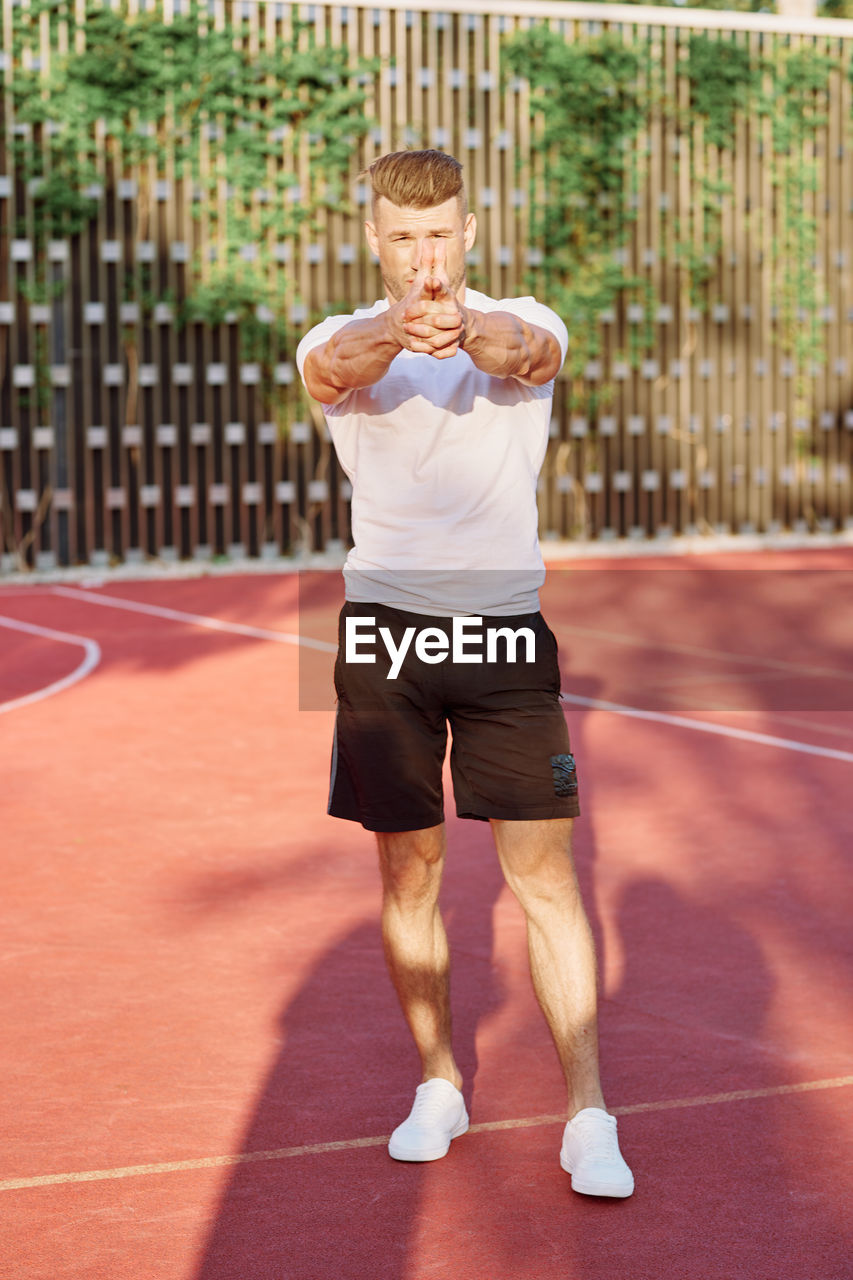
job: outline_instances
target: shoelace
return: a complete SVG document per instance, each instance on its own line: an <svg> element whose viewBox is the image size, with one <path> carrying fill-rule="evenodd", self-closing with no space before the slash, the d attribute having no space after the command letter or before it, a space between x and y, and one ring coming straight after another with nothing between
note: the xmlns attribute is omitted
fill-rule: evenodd
<svg viewBox="0 0 853 1280"><path fill-rule="evenodd" d="M619 1156L616 1126L588 1117L583 1117L578 1124L574 1126L584 1146L585 1150L589 1151L591 1147L595 1147L595 1155L597 1159L608 1160L616 1160Z"/></svg>
<svg viewBox="0 0 853 1280"><path fill-rule="evenodd" d="M422 1124L429 1127L444 1110L447 1104L447 1099L445 1095L435 1090L418 1090L416 1094L415 1101L410 1118L414 1124Z"/></svg>

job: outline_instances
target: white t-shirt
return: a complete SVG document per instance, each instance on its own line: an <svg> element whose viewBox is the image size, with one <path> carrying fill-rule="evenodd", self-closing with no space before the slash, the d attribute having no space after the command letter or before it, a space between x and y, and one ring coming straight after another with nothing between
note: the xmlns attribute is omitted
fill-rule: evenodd
<svg viewBox="0 0 853 1280"><path fill-rule="evenodd" d="M536 611L545 571L539 546L536 483L547 447L554 383L531 387L514 378L497 378L479 370L462 350L442 361L426 354L400 351L378 383L354 391L324 411L338 458L353 487L352 520L354 543L344 567L347 599L394 606L428 614L512 614ZM555 334L565 359L569 335L560 317L531 297L497 300L467 288L464 305L481 312L506 311ZM302 376L306 355L351 321L372 318L389 307L387 299L349 315L330 317L312 329L299 344L295 360Z"/></svg>

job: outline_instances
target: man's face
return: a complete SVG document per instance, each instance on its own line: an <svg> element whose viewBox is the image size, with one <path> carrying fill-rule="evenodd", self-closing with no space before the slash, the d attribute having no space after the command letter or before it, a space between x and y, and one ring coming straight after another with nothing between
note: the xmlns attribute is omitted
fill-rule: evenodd
<svg viewBox="0 0 853 1280"><path fill-rule="evenodd" d="M390 303L397 302L406 296L422 261L431 264L434 247L439 240L443 241L446 254L446 268L452 291L464 302L465 274L465 254L473 245L476 233L476 220L472 212L463 219L458 200L453 196L443 204L427 209L400 208L381 196L377 202L373 221L364 224L369 247L379 258L381 274Z"/></svg>

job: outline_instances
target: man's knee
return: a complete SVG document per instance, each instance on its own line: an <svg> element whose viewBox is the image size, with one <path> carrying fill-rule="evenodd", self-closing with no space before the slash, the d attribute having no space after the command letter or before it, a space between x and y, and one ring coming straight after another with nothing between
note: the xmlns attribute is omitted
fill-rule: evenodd
<svg viewBox="0 0 853 1280"><path fill-rule="evenodd" d="M581 902L571 851L571 835L572 819L536 822L492 822L494 837L504 876L510 889L525 907L537 904L571 907Z"/></svg>

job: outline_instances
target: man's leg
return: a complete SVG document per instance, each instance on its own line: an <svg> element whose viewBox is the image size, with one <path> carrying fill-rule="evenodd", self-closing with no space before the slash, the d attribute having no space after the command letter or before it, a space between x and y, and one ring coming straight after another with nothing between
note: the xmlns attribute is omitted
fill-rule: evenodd
<svg viewBox="0 0 853 1280"><path fill-rule="evenodd" d="M570 1118L564 1130L560 1156L561 1167L571 1175L573 1189L583 1194L623 1198L633 1193L634 1179L619 1150L616 1119L605 1111L599 1075L597 1025L597 975L593 938L581 898L571 854L572 818L546 821L492 821L496 846L506 880L522 905L527 922L531 972L536 993L553 1036L567 1082Z"/></svg>
<svg viewBox="0 0 853 1280"><path fill-rule="evenodd" d="M383 889L382 929L385 954L389 972L422 1061L423 1079L442 1078L461 1089L462 1077L454 1059L451 1044L451 1017L449 987L449 949L438 903L446 846L444 824L423 830L377 834Z"/></svg>
<svg viewBox="0 0 853 1280"><path fill-rule="evenodd" d="M570 1116L587 1107L605 1108L599 1076L597 1023L597 974L593 937L582 902L571 853L572 818L541 821L491 821L495 843L505 878L526 915L531 972L534 988L552 1034L567 1083Z"/></svg>
<svg viewBox="0 0 853 1280"><path fill-rule="evenodd" d="M423 1078L408 1118L393 1131L388 1150L393 1158L406 1161L431 1161L445 1156L453 1139L467 1131L469 1121L461 1090L462 1078L452 1053L448 943L437 903L445 856L445 832L443 824L429 829L377 835L383 884L382 930L387 964L405 1016L421 1058Z"/></svg>

